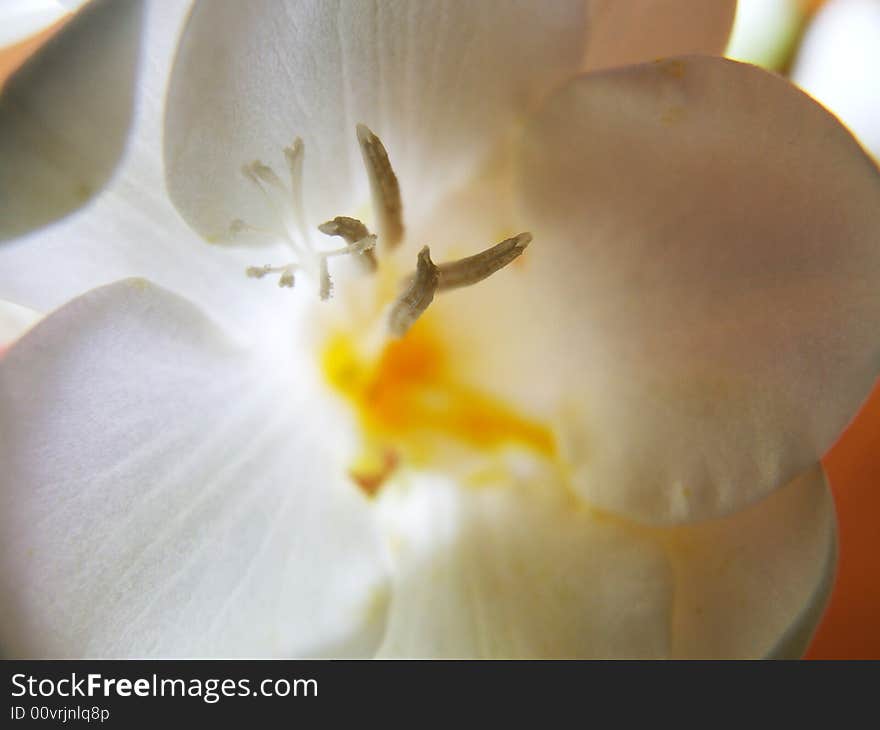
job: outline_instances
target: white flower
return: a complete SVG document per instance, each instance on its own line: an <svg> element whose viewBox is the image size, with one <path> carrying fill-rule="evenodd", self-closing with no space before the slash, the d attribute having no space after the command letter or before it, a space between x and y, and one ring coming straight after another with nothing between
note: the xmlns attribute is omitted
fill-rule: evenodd
<svg viewBox="0 0 880 730"><path fill-rule="evenodd" d="M127 95L136 57L128 42L138 29L138 5L115 2L95 8L6 89L0 119L0 297L46 312L92 286L41 322L0 360L0 645L13 655L719 656L798 654L819 618L834 573L834 515L819 460L869 391L878 367L880 177L847 132L826 112L777 77L722 59L694 56L601 71L670 53L721 50L733 11L726 3L277 3L198 3L170 67L187 4L149 3L131 139L120 169L101 195L63 219L106 181L127 136ZM465 256L525 230L534 241L519 261L469 288L440 293L407 336L388 340L387 313L425 243L437 263ZM362 122L381 136L401 187L406 235L395 251L388 244L395 217L374 216L354 128ZM338 215L359 217L379 236L377 274L340 257L327 260L335 296L320 302L322 257L305 246L334 247L314 227ZM302 205L292 196L271 202L239 172L256 158L282 175L288 146L294 188L303 141ZM294 291L244 277L247 266L297 264ZM269 250L238 246L226 233L235 219L272 232Z"/></svg>
<svg viewBox="0 0 880 730"><path fill-rule="evenodd" d="M83 4L84 0L14 0L14 2L5 2L0 9L0 47L12 45L21 42L57 22L66 14Z"/></svg>

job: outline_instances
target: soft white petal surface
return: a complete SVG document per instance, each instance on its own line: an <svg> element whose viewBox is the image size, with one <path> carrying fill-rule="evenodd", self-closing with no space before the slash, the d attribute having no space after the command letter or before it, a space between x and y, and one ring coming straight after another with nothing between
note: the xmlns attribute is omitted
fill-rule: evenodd
<svg viewBox="0 0 880 730"><path fill-rule="evenodd" d="M433 201L433 193L469 175L500 139L552 85L579 69L584 52L585 3L572 0L544 3L516 0L500 8L492 3L447 1L425 2L355 2L316 0L285 4L269 0L253 2L203 2L194 9L175 67L169 102L166 147L170 194L185 217L207 236L223 231L234 217L257 225L266 215L265 204L240 174L241 165L258 157L286 177L282 149L300 135L305 143L306 210L315 224L339 214L358 215L366 197L366 180L355 136L355 123L366 123L383 139L402 185L405 211L410 220Z"/></svg>
<svg viewBox="0 0 880 730"><path fill-rule="evenodd" d="M590 70L644 62L667 56L690 54L719 54L723 52L731 30L737 5L736 0L712 0L695 2L690 0L593 0L590 4L589 31L586 68Z"/></svg>
<svg viewBox="0 0 880 730"><path fill-rule="evenodd" d="M240 350L191 304L141 280L130 280L85 294L39 324L0 359L0 643L6 656L273 656L372 652L383 630L384 556L365 500L348 482L340 461L350 443L343 424L325 402L308 366L291 355L271 366Z"/></svg>
<svg viewBox="0 0 880 730"><path fill-rule="evenodd" d="M514 658L613 658L636 657L703 658L759 658L770 655L799 657L819 620L832 585L836 561L835 510L821 469L818 465L770 497L732 516L691 526L651 529L592 510L559 486L554 476L537 483L466 487L426 474L384 492L380 501L386 533L394 552L396 568L387 632L379 652L382 656Z"/></svg>
<svg viewBox="0 0 880 730"><path fill-rule="evenodd" d="M672 604L672 573L661 546L610 523L601 523L555 484L463 488L440 478L424 477L383 498L397 565L387 633L379 653L384 656L489 658L662 657L669 653Z"/></svg>
<svg viewBox="0 0 880 730"><path fill-rule="evenodd" d="M791 74L793 80L838 116L876 157L880 158L880 82L877 77L880 66L880 4L874 0L831 0L820 9L806 33Z"/></svg>
<svg viewBox="0 0 880 730"><path fill-rule="evenodd" d="M118 2L95 2L75 18L7 81L0 97L0 242L75 211L108 181L123 151L130 127L143 7L139 0L122 0Z"/></svg>
<svg viewBox="0 0 880 730"><path fill-rule="evenodd" d="M849 134L830 114L778 77L728 60L694 57L581 77L555 96L530 127L523 144L522 175L523 226L535 234L516 292L494 302L495 322L516 322L516 336L500 337L485 371L504 372L503 362L514 362L525 377L518 390L565 403L559 430L578 491L592 504L648 522L672 522L727 514L767 494L817 462L854 415L880 370L880 174ZM464 327L478 327L473 315Z"/></svg>
<svg viewBox="0 0 880 730"><path fill-rule="evenodd" d="M817 466L759 503L729 517L671 530L669 536L657 533L666 546L676 580L672 651L673 658L759 658L767 656L798 658L803 654L824 610L832 586L836 565L835 511L821 466Z"/></svg>
<svg viewBox="0 0 880 730"><path fill-rule="evenodd" d="M0 300L0 351L37 322L41 315L31 309Z"/></svg>
<svg viewBox="0 0 880 730"><path fill-rule="evenodd" d="M46 28L83 2L73 3L69 5L57 0L5 0L0 5L0 47L20 42Z"/></svg>

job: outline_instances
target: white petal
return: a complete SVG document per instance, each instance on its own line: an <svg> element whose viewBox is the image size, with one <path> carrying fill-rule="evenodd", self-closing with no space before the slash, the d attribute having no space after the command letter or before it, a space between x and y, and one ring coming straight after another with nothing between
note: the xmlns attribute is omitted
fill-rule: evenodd
<svg viewBox="0 0 880 730"><path fill-rule="evenodd" d="M123 151L131 120L142 11L141 1L125 0L121 2L95 2L76 17L8 80L0 99L0 241L11 238L76 210L107 182Z"/></svg>
<svg viewBox="0 0 880 730"><path fill-rule="evenodd" d="M523 145L523 201L526 226L535 234L524 279L505 318L517 323L519 350L505 355L524 376L520 391L554 388L566 405L568 453L578 490L592 504L645 521L671 522L726 514L760 498L808 468L829 448L869 392L880 368L880 246L880 175L849 134L830 115L780 78L751 67L720 59L689 58L582 77L559 93L532 124Z"/></svg>
<svg viewBox="0 0 880 730"><path fill-rule="evenodd" d="M26 331L40 319L40 314L30 309L0 299L0 351Z"/></svg>
<svg viewBox="0 0 880 730"><path fill-rule="evenodd" d="M589 70L644 62L667 56L691 54L720 54L724 49L730 33L736 9L736 0L712 0L708 2L695 2L691 0L592 0L586 66Z"/></svg>
<svg viewBox="0 0 880 730"><path fill-rule="evenodd" d="M149 275L155 282L194 301L241 334L256 334L271 329L308 299L264 282L249 280L245 274L246 266L288 261L291 253L278 247L260 253L210 244L195 234L177 214L161 188L139 185L129 169L87 208L70 217L11 242L0 244L0 297L35 310L50 311L83 291L131 276Z"/></svg>
<svg viewBox="0 0 880 730"><path fill-rule="evenodd" d="M382 496L381 507L398 563L386 634L379 655L413 657L542 658L555 657L605 658L646 657L738 659L802 655L824 609L833 580L836 558L834 510L821 467L817 466L770 497L733 516L688 527L646 528L590 510L549 482L539 485L463 487L427 475Z"/></svg>
<svg viewBox="0 0 880 730"><path fill-rule="evenodd" d="M0 462L0 643L7 654L22 656L268 656L371 652L383 633L384 560L367 502L348 481L340 464L350 438L316 385L309 364L291 357L271 367L240 351L192 305L139 279L92 291L46 319L8 351L0 363Z"/></svg>
<svg viewBox="0 0 880 730"><path fill-rule="evenodd" d="M793 80L838 116L876 157L880 158L880 93L878 89L878 69L880 65L880 4L873 0L831 0L823 5L812 22L804 38L791 74Z"/></svg>
<svg viewBox="0 0 880 730"><path fill-rule="evenodd" d="M582 2L562 0L550 4L521 0L505 3L503 12L490 2L348 2L312 0L291 5L262 0L248 3L200 3L192 16L175 66L167 119L166 157L171 195L185 217L206 235L223 228L235 216L256 224L265 214L265 205L238 172L242 164L257 158L283 170L282 149L299 136L305 141L306 209L315 224L339 214L354 215L366 198L366 180L355 138L355 123L366 123L383 139L402 186L405 213L410 220L431 203L433 194L470 174L542 93L580 67L584 51L585 10Z"/></svg>
<svg viewBox="0 0 880 730"><path fill-rule="evenodd" d="M22 41L48 27L58 20L71 10L66 5L58 0L7 0L0 8L0 47L10 45Z"/></svg>
<svg viewBox="0 0 880 730"><path fill-rule="evenodd" d="M398 565L382 656L487 658L662 657L669 653L672 604L672 575L662 547L612 523L598 520L552 482L531 486L490 486L465 489L438 478L422 477L384 500Z"/></svg>
<svg viewBox="0 0 880 730"><path fill-rule="evenodd" d="M766 656L797 658L803 654L824 610L833 582L836 564L835 510L821 466L816 467L756 505L727 518L672 530L667 542L676 585L673 621L673 656L685 658L758 658Z"/></svg>

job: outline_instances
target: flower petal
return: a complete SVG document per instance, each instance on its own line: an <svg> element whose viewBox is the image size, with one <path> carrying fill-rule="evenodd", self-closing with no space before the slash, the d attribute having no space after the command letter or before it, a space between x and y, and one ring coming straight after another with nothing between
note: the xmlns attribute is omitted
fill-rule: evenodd
<svg viewBox="0 0 880 730"><path fill-rule="evenodd" d="M735 0L713 0L709 2L694 2L690 0L639 0L635 2L621 2L617 0L592 0L590 13L586 68L590 70L650 61L666 56L696 54L719 54L723 52L732 28L737 4Z"/></svg>
<svg viewBox="0 0 880 730"><path fill-rule="evenodd" d="M872 0L834 0L823 5L809 27L795 61L791 76L794 81L841 118L874 156L880 159L880 95L877 91L877 70L880 66L880 4Z"/></svg>
<svg viewBox="0 0 880 730"><path fill-rule="evenodd" d="M821 466L817 466L756 505L727 518L671 530L667 543L676 584L673 623L673 656L685 658L799 658L803 654L824 610L833 582L836 563L835 510Z"/></svg>
<svg viewBox="0 0 880 730"><path fill-rule="evenodd" d="M123 152L131 119L142 10L139 0L95 2L83 10L6 82L0 101L0 242L58 219L80 207L106 184Z"/></svg>
<svg viewBox="0 0 880 730"><path fill-rule="evenodd" d="M0 587L0 643L7 654L23 656L267 656L373 652L383 628L384 557L366 500L351 486L339 465L351 439L305 363L289 358L273 368L238 349L192 305L139 279L92 291L47 318L8 351L0 363Z"/></svg>
<svg viewBox="0 0 880 730"><path fill-rule="evenodd" d="M11 45L22 41L48 27L71 10L58 0L17 0L13 3L4 3L0 10L0 47Z"/></svg>
<svg viewBox="0 0 880 730"><path fill-rule="evenodd" d="M0 348L7 346L16 339L40 319L41 315L32 310L0 299Z"/></svg>
<svg viewBox="0 0 880 730"><path fill-rule="evenodd" d="M165 153L171 196L186 219L206 236L217 233L237 217L257 225L266 215L266 204L239 174L242 164L257 158L283 171L282 149L299 136L305 141L305 206L313 224L340 214L355 215L366 199L366 178L355 138L355 124L366 123L383 139L401 184L408 220L431 203L434 194L473 172L489 151L543 93L580 67L584 51L585 10L582 1L562 0L549 4L525 0L506 3L502 13L492 4L455 2L350 2L315 0L283 5L270 0L246 3L201 2L193 13L176 62L170 91Z"/></svg>
<svg viewBox="0 0 880 730"><path fill-rule="evenodd" d="M662 547L611 523L597 520L551 482L534 486L493 486L463 488L438 478L422 477L398 494L390 494L383 505L397 549L398 566L387 629L380 656L489 658L660 657L668 655L672 606L672 575Z"/></svg>
<svg viewBox="0 0 880 730"><path fill-rule="evenodd" d="M808 468L830 447L870 390L880 367L880 246L880 175L849 134L831 115L781 79L756 68L720 59L692 57L579 78L554 97L531 126L523 144L522 183L525 224L535 234L527 277L519 287L519 340L542 357L542 380L551 382L569 407L569 450L577 488L590 503L647 522L673 522L726 514L760 498ZM540 376L522 360L525 390Z"/></svg>
<svg viewBox="0 0 880 730"><path fill-rule="evenodd" d="M776 493L736 515L691 526L668 528L648 528L587 509L552 483L464 488L424 475L384 497L381 506L398 562L386 636L379 653L384 656L533 658L566 657L760 658L801 655L822 613L831 588L836 560L834 510L822 468L818 465Z"/></svg>
<svg viewBox="0 0 880 730"><path fill-rule="evenodd" d="M289 292L245 278L246 266L289 259L289 252L278 247L273 251L261 252L257 260L253 251L210 244L196 235L179 217L162 189L136 184L126 170L88 208L61 221L10 242L0 244L0 298L40 311L49 311L89 289L132 276L147 275L162 286L187 297L245 337L275 328L275 319L286 317L303 302L303 297L291 297Z"/></svg>

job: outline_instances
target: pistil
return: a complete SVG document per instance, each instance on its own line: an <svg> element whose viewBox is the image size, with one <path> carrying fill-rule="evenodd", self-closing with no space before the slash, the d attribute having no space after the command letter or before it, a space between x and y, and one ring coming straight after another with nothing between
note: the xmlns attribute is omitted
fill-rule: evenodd
<svg viewBox="0 0 880 730"><path fill-rule="evenodd" d="M374 210L377 217L379 234L383 247L390 252L402 242L404 234L401 194L397 177L391 165L386 149L381 141L366 125L358 124L356 130L371 190Z"/></svg>
<svg viewBox="0 0 880 730"><path fill-rule="evenodd" d="M439 290L444 291L476 284L508 265L523 253L533 238L528 231L503 241L475 255L439 265Z"/></svg>
<svg viewBox="0 0 880 730"><path fill-rule="evenodd" d="M439 283L439 268L431 261L429 246L424 246L418 255L416 272L411 283L407 289L396 301L391 309L388 322L390 333L395 337L403 337L410 328L432 302Z"/></svg>
<svg viewBox="0 0 880 730"><path fill-rule="evenodd" d="M476 284L503 268L521 255L532 239L532 234L525 232L503 241L475 255L438 265L431 261L428 246L424 247L419 254L416 272L405 280L406 289L393 304L389 319L389 329L393 337L402 337L428 307L437 293Z"/></svg>

